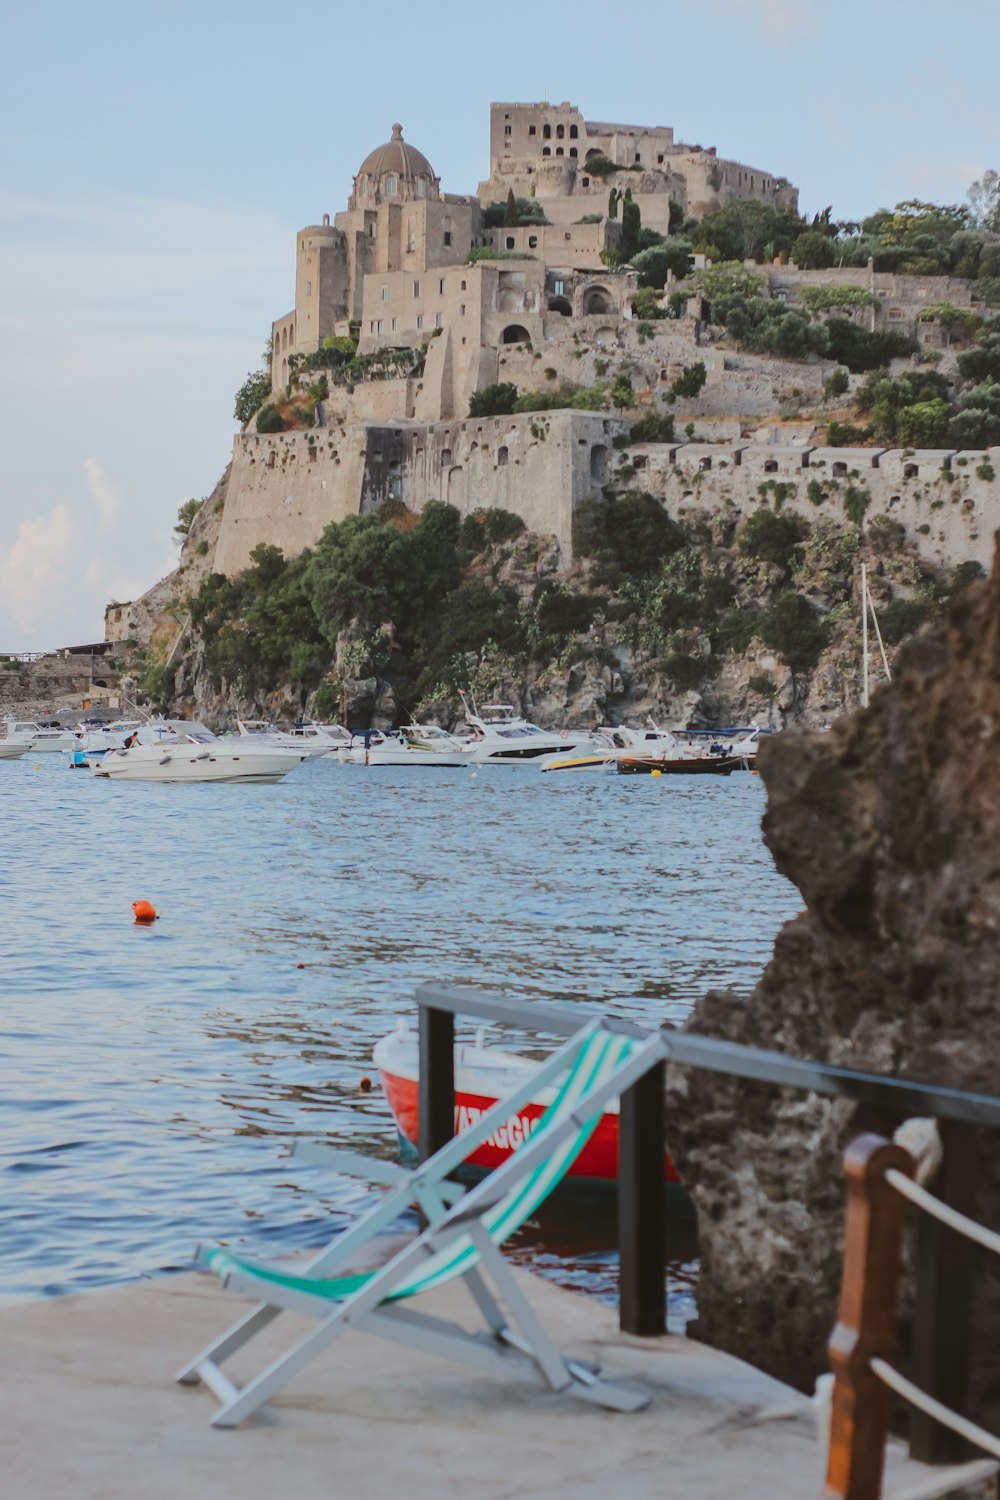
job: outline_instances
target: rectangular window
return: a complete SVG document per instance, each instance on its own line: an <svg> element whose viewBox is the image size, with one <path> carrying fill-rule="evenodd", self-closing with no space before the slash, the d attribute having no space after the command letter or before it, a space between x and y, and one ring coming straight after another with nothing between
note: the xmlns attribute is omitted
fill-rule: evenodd
<svg viewBox="0 0 1000 1500"><path fill-rule="evenodd" d="M397 320L395 317L391 319L391 331L396 333L397 327Z"/></svg>
<svg viewBox="0 0 1000 1500"><path fill-rule="evenodd" d="M657 155L657 160L658 164L662 164L664 161L664 155L661 153Z"/></svg>
<svg viewBox="0 0 1000 1500"><path fill-rule="evenodd" d="M439 279L439 295L445 295L445 283L444 279Z"/></svg>
<svg viewBox="0 0 1000 1500"><path fill-rule="evenodd" d="M375 330L375 323L373 319L370 323L370 333L374 334Z"/></svg>
<svg viewBox="0 0 1000 1500"><path fill-rule="evenodd" d="M312 285L311 281L307 281L307 285L306 290L307 296L312 296Z"/></svg>
<svg viewBox="0 0 1000 1500"><path fill-rule="evenodd" d="M512 132L512 127L509 125L505 125L505 136L510 136Z"/></svg>
<svg viewBox="0 0 1000 1500"><path fill-rule="evenodd" d="M382 335L384 331L384 327L383 320L377 320L376 331L378 335Z"/></svg>
<svg viewBox="0 0 1000 1500"><path fill-rule="evenodd" d="M443 316L440 312L435 315L435 328L439 329L443 327Z"/></svg>
<svg viewBox="0 0 1000 1500"><path fill-rule="evenodd" d="M554 289L555 295L562 296L564 292L564 282L560 279L556 279L554 282Z"/></svg>
<svg viewBox="0 0 1000 1500"><path fill-rule="evenodd" d="M418 331L423 329L424 323L423 315L418 314L416 317L416 327Z"/></svg>
<svg viewBox="0 0 1000 1500"><path fill-rule="evenodd" d="M536 136L536 125L529 125L529 136Z"/></svg>
<svg viewBox="0 0 1000 1500"><path fill-rule="evenodd" d="M452 235L451 231L445 231L443 236L444 240L444 245L447 247L451 246L452 242Z"/></svg>
<svg viewBox="0 0 1000 1500"><path fill-rule="evenodd" d="M381 288L381 300L383 303L388 301L388 292L389 290L387 286L383 285Z"/></svg>
<svg viewBox="0 0 1000 1500"><path fill-rule="evenodd" d="M413 281L413 297L420 297L420 281Z"/></svg>
<svg viewBox="0 0 1000 1500"><path fill-rule="evenodd" d="M466 305L461 303L460 308L460 316L466 316Z"/></svg>

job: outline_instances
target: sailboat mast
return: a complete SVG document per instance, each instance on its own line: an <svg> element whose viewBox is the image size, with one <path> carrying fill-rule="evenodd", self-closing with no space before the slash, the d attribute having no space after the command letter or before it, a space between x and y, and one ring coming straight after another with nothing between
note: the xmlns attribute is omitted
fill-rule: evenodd
<svg viewBox="0 0 1000 1500"><path fill-rule="evenodd" d="M863 675L862 706L867 709L869 703L869 659L868 636L868 590L866 572L866 564L861 562L861 600L862 622Z"/></svg>

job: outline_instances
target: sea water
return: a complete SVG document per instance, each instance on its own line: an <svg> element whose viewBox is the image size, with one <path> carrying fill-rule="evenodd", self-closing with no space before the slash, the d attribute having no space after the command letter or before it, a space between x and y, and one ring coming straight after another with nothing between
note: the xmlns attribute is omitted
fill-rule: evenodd
<svg viewBox="0 0 1000 1500"><path fill-rule="evenodd" d="M301 1134L388 1156L396 1150L395 1131L371 1061L371 1046L403 1016L415 1021L414 988L423 981L455 982L530 998L589 1002L650 1025L682 1020L708 987L749 991L767 960L776 931L801 906L796 892L775 870L760 834L765 792L757 776L624 778L597 772L541 775L535 768L425 769L344 766L323 757L271 786L112 784L68 767L60 755L0 762L0 964L0 1300L53 1295L183 1268L199 1240L219 1241L260 1256L310 1248L376 1200L369 1186L289 1161L290 1142ZM605 1205L570 1195L519 1235L514 1256L553 1278L610 1298L615 1290L614 1218ZM672 1306L680 1320L689 1309L695 1250L682 1237L673 1246ZM131 904L151 900L160 918L149 927L134 925Z"/></svg>

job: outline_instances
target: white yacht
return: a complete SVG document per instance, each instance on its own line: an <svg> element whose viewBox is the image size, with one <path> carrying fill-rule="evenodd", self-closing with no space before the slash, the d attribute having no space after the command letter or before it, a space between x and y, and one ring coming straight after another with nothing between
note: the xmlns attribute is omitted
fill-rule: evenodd
<svg viewBox="0 0 1000 1500"><path fill-rule="evenodd" d="M588 731L578 730L547 731L519 716L511 704L486 705L480 714L474 702L463 694L462 699L466 713L466 719L475 734L465 751L473 765L538 766L541 762L555 754L571 755L577 752L590 752L593 748L592 738Z"/></svg>
<svg viewBox="0 0 1000 1500"><path fill-rule="evenodd" d="M20 744L23 750L31 749L35 753L58 753L73 746L75 739L74 732L53 719L47 719L26 721L8 717L6 721L6 744Z"/></svg>
<svg viewBox="0 0 1000 1500"><path fill-rule="evenodd" d="M369 731L354 736L350 746L337 752L340 762L372 766L387 765L433 768L464 767L470 764L467 741L446 732L436 725L420 725L412 723L392 732Z"/></svg>
<svg viewBox="0 0 1000 1500"><path fill-rule="evenodd" d="M5 740L0 740L0 760L7 760L21 757L25 754L28 746Z"/></svg>
<svg viewBox="0 0 1000 1500"><path fill-rule="evenodd" d="M92 768L95 777L121 781L194 782L275 782L311 756L309 751L250 737L219 738L197 721L159 720L138 731L120 748L111 751Z"/></svg>
<svg viewBox="0 0 1000 1500"><path fill-rule="evenodd" d="M72 746L63 751L71 769L91 769L112 750L123 748L127 740L136 734L142 727L142 721L134 720L102 724L84 722L74 735Z"/></svg>
<svg viewBox="0 0 1000 1500"><path fill-rule="evenodd" d="M336 751L341 743L325 730L315 725L300 725L289 731L263 720L244 720L237 718L236 724L239 737L262 744L298 750L306 758L311 759Z"/></svg>

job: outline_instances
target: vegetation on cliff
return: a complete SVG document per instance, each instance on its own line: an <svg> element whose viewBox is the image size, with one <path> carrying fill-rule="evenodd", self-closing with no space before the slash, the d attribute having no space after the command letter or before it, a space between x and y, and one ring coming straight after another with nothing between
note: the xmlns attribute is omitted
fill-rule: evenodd
<svg viewBox="0 0 1000 1500"><path fill-rule="evenodd" d="M233 580L211 573L190 600L191 648L179 672L150 682L165 701L196 678L221 699L261 703L280 701L362 726L379 716L397 718L416 710L452 716L460 689L507 693L524 702L558 681L590 685L576 696L567 687L565 713L578 722L626 712L640 702L709 721L715 714L763 712L777 700L786 712L803 707L822 663L829 664L844 696L857 664L856 561L863 548L878 563L873 581L890 645L938 613L943 599L975 570L936 571L907 547L900 525L884 515L866 518L867 494L851 485L853 523L823 515L813 522L783 510L784 490L762 484L759 509L747 519L727 508L679 522L652 495L636 490L590 499L577 508L574 529L576 561L568 575L558 575L552 544L527 532L518 516L491 509L462 518L452 506L432 502L417 517L397 501L329 526L314 549L288 561L273 545L256 547L251 567Z"/></svg>

